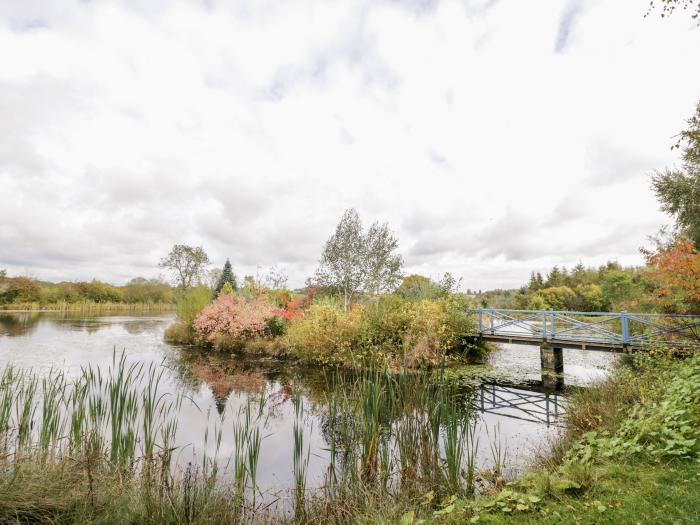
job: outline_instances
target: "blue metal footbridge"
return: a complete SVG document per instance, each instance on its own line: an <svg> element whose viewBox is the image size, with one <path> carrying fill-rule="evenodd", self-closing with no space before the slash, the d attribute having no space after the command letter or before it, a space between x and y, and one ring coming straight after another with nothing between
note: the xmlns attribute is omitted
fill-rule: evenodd
<svg viewBox="0 0 700 525"><path fill-rule="evenodd" d="M573 348L619 352L624 352L647 349L655 345L685 348L700 347L700 316L622 312L588 312L541 310L523 310L483 308L476 310L479 334L483 339L496 342L533 345L546 345L556 348Z"/></svg>

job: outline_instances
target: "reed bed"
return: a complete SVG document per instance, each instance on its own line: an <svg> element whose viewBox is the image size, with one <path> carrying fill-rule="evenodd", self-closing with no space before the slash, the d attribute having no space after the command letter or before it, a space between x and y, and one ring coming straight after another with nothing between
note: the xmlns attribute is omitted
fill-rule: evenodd
<svg viewBox="0 0 700 525"><path fill-rule="evenodd" d="M257 483L261 449L271 412L267 393L249 397L229 421L223 415L204 431L205 452L213 444L214 454L202 456L200 464L173 461L180 446L176 439L183 397L162 393L163 368L133 363L116 354L107 372L87 366L73 382L58 371L42 378L31 372L8 367L0 375L0 522L295 523L354 523L361 514L386 518L421 499L438 502L451 495L467 497L476 491L478 439L470 401L453 382L433 373L397 374L376 370L350 375L339 372L330 376L331 387L323 404L312 404L298 387L291 394L294 422L290 439L293 486L286 493L263 493ZM321 480L308 480L310 457L321 452L310 450L310 420L319 422L327 447L322 453L328 463ZM220 453L224 424L233 424L233 452L224 459ZM500 444L491 443L498 473L504 453Z"/></svg>
<svg viewBox="0 0 700 525"><path fill-rule="evenodd" d="M130 312L138 313L151 312L160 313L174 311L175 305L171 303L152 302L140 303L104 302L82 301L84 302L67 302L63 301L54 303L41 303L37 302L27 303L22 303L0 304L0 311L17 312L33 312L37 311L58 312L75 312L92 313L115 312Z"/></svg>

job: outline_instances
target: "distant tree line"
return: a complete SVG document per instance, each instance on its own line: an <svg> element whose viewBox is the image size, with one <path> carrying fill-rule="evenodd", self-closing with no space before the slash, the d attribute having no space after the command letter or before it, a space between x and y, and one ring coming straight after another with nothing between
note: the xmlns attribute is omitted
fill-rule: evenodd
<svg viewBox="0 0 700 525"><path fill-rule="evenodd" d="M38 303L43 304L92 302L99 303L172 303L174 299L174 290L170 285L158 279L134 278L125 285L117 286L97 280L87 281L53 283L44 281L39 281L30 277L22 276L9 277L4 269L0 274L0 304L15 304Z"/></svg>

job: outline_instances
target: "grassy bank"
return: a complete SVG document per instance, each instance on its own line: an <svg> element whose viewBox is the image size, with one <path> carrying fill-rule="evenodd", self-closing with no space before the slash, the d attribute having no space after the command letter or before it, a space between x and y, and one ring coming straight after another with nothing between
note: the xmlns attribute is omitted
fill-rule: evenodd
<svg viewBox="0 0 700 525"><path fill-rule="evenodd" d="M700 523L700 354L682 361L662 356L640 355L618 368L608 380L575 394L567 411L568 426L565 435L550 451L539 458L538 466L521 478L473 499L452 498L437 511L421 513L426 523L504 523L529 524L542 523L609 524L646 523L691 524Z"/></svg>
<svg viewBox="0 0 700 525"><path fill-rule="evenodd" d="M166 312L174 310L174 303L168 303L138 302L134 303L114 302L95 302L91 301L73 302L67 302L48 303L32 302L22 303L0 304L0 311L15 312L36 312L40 311L53 312L78 312L91 313L114 312Z"/></svg>

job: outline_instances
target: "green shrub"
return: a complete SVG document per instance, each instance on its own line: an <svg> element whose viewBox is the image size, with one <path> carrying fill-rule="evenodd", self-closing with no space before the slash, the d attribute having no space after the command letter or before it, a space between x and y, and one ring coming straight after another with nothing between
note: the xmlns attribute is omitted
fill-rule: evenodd
<svg viewBox="0 0 700 525"><path fill-rule="evenodd" d="M204 286L197 286L184 291L179 291L176 297L176 305L175 307L178 320L166 329L164 336L165 340L173 344L194 344L197 340L197 335L193 328L193 324L201 312L211 302L211 290Z"/></svg>
<svg viewBox="0 0 700 525"><path fill-rule="evenodd" d="M361 329L361 307L354 308L345 314L342 304L334 298L322 298L315 301L304 316L297 319L289 325L286 336L286 342L292 355L300 359L319 363L340 365L352 360L353 351L357 346Z"/></svg>
<svg viewBox="0 0 700 525"><path fill-rule="evenodd" d="M475 352L478 348L473 344L474 324L463 305L453 297L421 301L407 300L395 295L381 296L374 304L357 305L345 313L340 302L327 298L314 302L304 316L291 322L288 327L286 341L292 354L300 359L329 364L376 364L413 367L438 365L444 358L458 354Z"/></svg>
<svg viewBox="0 0 700 525"><path fill-rule="evenodd" d="M641 376L636 382L639 401L631 409L621 422L602 431L595 430L588 432L572 446L568 458L573 461L588 461L599 457L610 458L640 454L658 458L668 458L679 457L700 459L700 353L688 359L670 364L667 360L643 356L637 359L640 365L635 372Z"/></svg>
<svg viewBox="0 0 700 525"><path fill-rule="evenodd" d="M176 298L176 312L179 319L188 326L191 326L200 313L211 301L211 291L208 287L202 286L197 286L184 291L180 291Z"/></svg>

